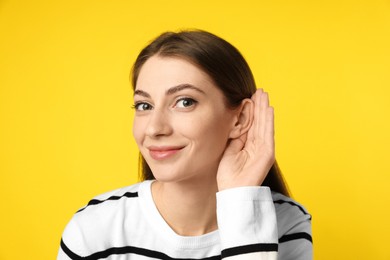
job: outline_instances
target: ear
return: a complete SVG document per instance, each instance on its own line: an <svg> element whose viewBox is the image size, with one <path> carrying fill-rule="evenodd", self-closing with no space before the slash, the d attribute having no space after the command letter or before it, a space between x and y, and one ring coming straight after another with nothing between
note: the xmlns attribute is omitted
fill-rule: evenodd
<svg viewBox="0 0 390 260"><path fill-rule="evenodd" d="M238 108L236 108L236 114L234 122L233 121L234 125L230 133L229 138L234 139L239 137L244 134L248 132L251 126L253 121L254 111L254 102L250 99L248 98L243 100Z"/></svg>

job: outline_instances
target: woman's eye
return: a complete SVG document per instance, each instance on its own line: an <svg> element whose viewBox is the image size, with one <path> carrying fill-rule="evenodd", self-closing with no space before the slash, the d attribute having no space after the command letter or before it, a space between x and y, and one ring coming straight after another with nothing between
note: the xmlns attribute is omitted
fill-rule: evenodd
<svg viewBox="0 0 390 260"><path fill-rule="evenodd" d="M136 103L134 106L135 110L140 111L151 110L152 108L152 106L150 104L146 103Z"/></svg>
<svg viewBox="0 0 390 260"><path fill-rule="evenodd" d="M194 99L188 98L181 98L183 99L179 99L176 104L176 107L180 108L184 108L192 106L196 104L196 101Z"/></svg>

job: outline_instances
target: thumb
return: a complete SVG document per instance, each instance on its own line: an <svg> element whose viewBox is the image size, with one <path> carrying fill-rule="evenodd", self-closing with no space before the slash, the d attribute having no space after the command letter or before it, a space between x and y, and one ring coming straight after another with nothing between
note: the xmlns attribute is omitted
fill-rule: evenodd
<svg viewBox="0 0 390 260"><path fill-rule="evenodd" d="M244 148L247 138L247 133L244 134L237 138L233 139L230 140L225 150L224 154L227 155L234 155L238 153Z"/></svg>

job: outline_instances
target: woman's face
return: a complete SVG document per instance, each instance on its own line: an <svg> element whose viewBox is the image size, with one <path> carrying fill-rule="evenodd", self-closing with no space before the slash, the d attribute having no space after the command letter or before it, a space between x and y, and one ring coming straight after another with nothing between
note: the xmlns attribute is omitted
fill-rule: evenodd
<svg viewBox="0 0 390 260"><path fill-rule="evenodd" d="M236 121L236 111L226 107L223 94L214 84L209 76L200 69L184 59L172 57L153 56L149 58L140 70L134 94L135 116L133 127L133 132L137 145L157 180L164 181L183 181L207 175L215 176L220 159L224 151L232 129Z"/></svg>

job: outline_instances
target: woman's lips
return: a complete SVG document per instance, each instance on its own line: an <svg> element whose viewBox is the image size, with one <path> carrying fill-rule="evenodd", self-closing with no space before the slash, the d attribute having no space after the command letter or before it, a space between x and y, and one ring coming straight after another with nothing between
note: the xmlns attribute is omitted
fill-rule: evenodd
<svg viewBox="0 0 390 260"><path fill-rule="evenodd" d="M158 147L152 146L154 147L148 147L149 153L151 157L155 160L163 160L168 158L172 156L181 150L184 147L170 147L166 146L162 147Z"/></svg>

